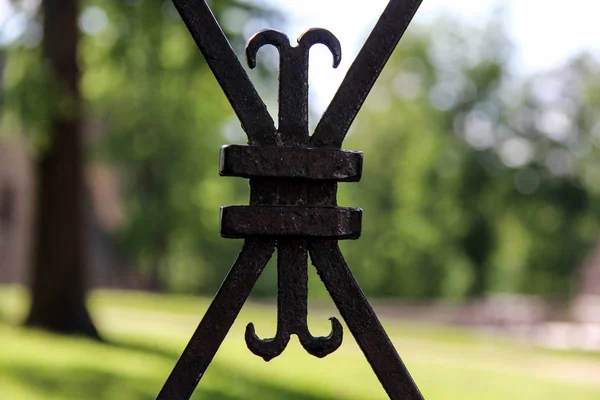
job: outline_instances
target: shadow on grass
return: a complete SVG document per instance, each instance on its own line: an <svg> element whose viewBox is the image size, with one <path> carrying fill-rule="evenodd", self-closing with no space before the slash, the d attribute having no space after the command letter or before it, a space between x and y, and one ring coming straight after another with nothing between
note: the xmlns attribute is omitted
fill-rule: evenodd
<svg viewBox="0 0 600 400"><path fill-rule="evenodd" d="M211 365L209 369L213 381L207 382L211 387L204 389L201 381L192 399L196 400L203 399L234 400L250 399L271 400L339 400L344 398L338 396L334 397L313 392L309 393L299 389L286 386L284 381L282 382L253 379L249 377L229 370L221 365Z"/></svg>
<svg viewBox="0 0 600 400"><path fill-rule="evenodd" d="M155 398L167 375L157 369L149 366L147 371L141 373L128 373L126 367L113 370L104 366L95 367L76 365L60 365L44 368L32 363L20 363L16 365L0 365L0 376L18 382L18 386L26 388L28 393L35 393L36 397L57 399L74 400L150 400ZM298 388L291 387L284 381L280 381L251 377L230 369L226 365L214 363L209 368L209 373L201 382L192 399L229 400L255 399L274 400L280 399L293 400L334 400L334 397L313 393L308 393ZM108 346L107 351L113 346L131 351L131 357L152 354L169 365L177 360L178 354L156 346L125 342ZM17 397L18 400L25 399L30 397ZM341 399L338 395L335 399Z"/></svg>
<svg viewBox="0 0 600 400"><path fill-rule="evenodd" d="M155 398L162 383L154 379L149 379L125 377L115 372L86 369L75 369L41 370L34 367L22 366L16 366L6 370L0 369L0 375L17 379L32 392L36 393L40 397L67 399L109 400L150 400ZM333 397L305 393L272 382L268 382L251 379L212 364L211 371L213 379L209 382L202 381L192 399L236 400L249 399L274 400L278 399L295 400L334 400ZM209 384L207 388L202 387L204 382Z"/></svg>
<svg viewBox="0 0 600 400"><path fill-rule="evenodd" d="M84 399L96 400L105 399L115 399L140 400L152 399L155 394L151 388L156 384L150 380L133 380L119 376L119 374L105 371L75 368L63 368L50 370L40 369L35 366L18 365L0 371L5 378L15 378L30 392L35 393L39 398Z"/></svg>
<svg viewBox="0 0 600 400"><path fill-rule="evenodd" d="M177 360L180 354L173 350L165 348L155 344L133 341L135 340L124 340L122 339L117 341L113 340L109 340L104 343L107 345L119 349L134 351L147 354L151 354L159 357L175 361Z"/></svg>

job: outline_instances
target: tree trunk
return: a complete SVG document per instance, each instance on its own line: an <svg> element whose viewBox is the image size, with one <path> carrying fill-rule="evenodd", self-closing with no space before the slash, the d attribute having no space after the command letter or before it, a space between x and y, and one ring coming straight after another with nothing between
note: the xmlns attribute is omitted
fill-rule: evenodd
<svg viewBox="0 0 600 400"><path fill-rule="evenodd" d="M488 275L489 275L488 267L489 255L493 249L492 228L484 215L477 213L473 222L466 236L463 240L463 248L473 267L473 279L467 293L468 297L473 298L480 298L484 296L489 289Z"/></svg>
<svg viewBox="0 0 600 400"><path fill-rule="evenodd" d="M78 86L79 74L77 58L78 31L77 27L78 11L78 0L43 0L44 23L43 54L51 74L52 81L58 89L57 98L48 98L43 101L50 102L49 145L40 156L36 164L37 174L36 213L34 259L31 281L32 306L26 324L61 333L80 334L100 338L86 307L86 277L84 231L84 215L83 146L81 128L81 100Z"/></svg>

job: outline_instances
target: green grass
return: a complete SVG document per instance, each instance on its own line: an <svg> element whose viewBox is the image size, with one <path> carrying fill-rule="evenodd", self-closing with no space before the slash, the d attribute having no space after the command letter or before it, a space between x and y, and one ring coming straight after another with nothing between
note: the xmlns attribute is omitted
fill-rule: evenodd
<svg viewBox="0 0 600 400"><path fill-rule="evenodd" d="M23 316L27 301L21 290L12 286L0 288L0 359L0 398L14 400L61 399L124 400L153 399L166 378L208 304L207 299L111 291L95 291L90 302L95 319L110 344L102 344L79 338L63 337L20 328L14 323ZM600 356L591 354L558 353L454 328L389 320L382 321L427 399L495 400L516 399L600 399ZM347 331L342 347L335 353L321 360L308 356L294 337L282 356L268 363L250 353L245 347L243 331L248 321L254 322L259 335L270 336L275 332L275 308L253 303L246 306L197 389L194 399L234 400L239 399L287 399L291 400L376 399L387 398L359 349ZM310 316L309 323L315 335L327 334L329 313L321 308Z"/></svg>

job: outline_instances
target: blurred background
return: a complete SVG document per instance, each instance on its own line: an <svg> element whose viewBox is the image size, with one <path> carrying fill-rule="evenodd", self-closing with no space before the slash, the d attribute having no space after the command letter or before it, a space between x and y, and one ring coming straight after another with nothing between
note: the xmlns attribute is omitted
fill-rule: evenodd
<svg viewBox="0 0 600 400"><path fill-rule="evenodd" d="M568 2L526 1L425 0L367 100L345 142L345 148L364 151L365 161L362 182L340 185L340 204L364 208L362 239L341 244L345 257L427 399L599 399L600 393L600 45L597 21L600 5L582 0ZM248 203L248 181L218 176L218 153L220 145L247 142L243 130L170 0L0 0L0 397L8 399L154 399L241 247L241 242L219 238L219 206ZM272 260L197 390L194 399L383 399L387 398L347 329L341 349L321 361L305 354L294 337L283 355L267 364L246 350L242 332L249 321L255 322L259 336L272 336L276 328L276 269ZM311 50L310 126L314 127L387 1L287 1L211 0L210 5L239 56L248 38L264 27L282 30L292 38L315 25L331 30L342 42L343 61L338 69L331 69L331 56L322 45ZM256 69L248 72L272 114L276 117L278 56L274 48L263 48ZM310 325L315 335L328 334L328 317L338 314L319 279L310 266Z"/></svg>

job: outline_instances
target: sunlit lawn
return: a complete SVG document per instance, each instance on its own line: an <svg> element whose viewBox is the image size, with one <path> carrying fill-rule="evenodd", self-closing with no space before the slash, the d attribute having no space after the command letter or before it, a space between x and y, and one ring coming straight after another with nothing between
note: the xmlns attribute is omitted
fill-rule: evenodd
<svg viewBox="0 0 600 400"><path fill-rule="evenodd" d="M13 400L30 399L153 399L170 371L207 305L207 299L109 291L95 292L91 300L93 313L105 337L112 344L102 344L78 338L65 338L15 327L13 322L21 318L26 306L25 295L16 287L0 287L0 314L4 320L0 325L0 398ZM389 320L383 322L427 399L499 399L600 399L600 355L551 352L462 330ZM337 352L321 360L308 356L294 338L282 356L268 363L250 353L243 342L243 329L248 322L253 321L260 336L272 336L275 331L275 309L267 305L252 304L245 307L195 394L195 399L279 399L302 400L333 399L383 399L387 398L347 330L343 346ZM327 334L329 312L318 311L310 316L309 322L316 335Z"/></svg>

